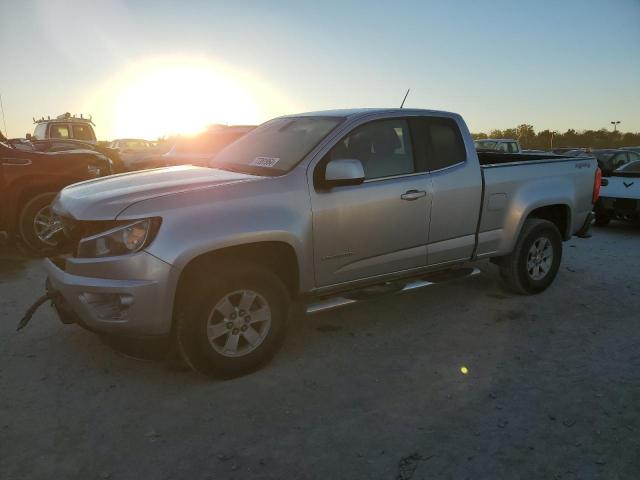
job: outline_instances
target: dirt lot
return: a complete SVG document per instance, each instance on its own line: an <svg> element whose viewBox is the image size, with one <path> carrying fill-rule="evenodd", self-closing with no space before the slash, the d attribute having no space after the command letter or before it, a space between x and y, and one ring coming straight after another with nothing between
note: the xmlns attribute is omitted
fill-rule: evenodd
<svg viewBox="0 0 640 480"><path fill-rule="evenodd" d="M39 260L27 261L9 252L0 256L0 479L219 479L223 478L422 479L513 479L631 479L640 478L640 228L617 224L595 231L592 240L575 239L565 244L565 256L557 282L541 296L521 297L507 293L500 287L494 266L482 263L483 275L398 296L382 298L335 312L300 319L293 324L283 351L262 371L233 381L213 382L190 372L170 370L160 362L136 360L115 352L93 335L77 327L60 325L49 306L43 308L23 333L14 332L16 322L33 299L41 293L44 277Z"/></svg>

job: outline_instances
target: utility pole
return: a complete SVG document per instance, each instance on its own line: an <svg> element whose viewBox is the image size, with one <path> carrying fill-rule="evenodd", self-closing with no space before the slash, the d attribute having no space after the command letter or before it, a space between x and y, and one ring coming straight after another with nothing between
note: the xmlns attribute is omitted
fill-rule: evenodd
<svg viewBox="0 0 640 480"><path fill-rule="evenodd" d="M2 114L2 118L4 127L4 132L8 139L8 134L6 124L4 110L3 106L2 97L0 93L0 110Z"/></svg>
<svg viewBox="0 0 640 480"><path fill-rule="evenodd" d="M554 135L558 133L557 131L551 131L550 134L550 150L553 150L553 141Z"/></svg>
<svg viewBox="0 0 640 480"><path fill-rule="evenodd" d="M617 130L617 125L621 123L621 121L612 121L610 122L613 126L614 130L615 133Z"/></svg>

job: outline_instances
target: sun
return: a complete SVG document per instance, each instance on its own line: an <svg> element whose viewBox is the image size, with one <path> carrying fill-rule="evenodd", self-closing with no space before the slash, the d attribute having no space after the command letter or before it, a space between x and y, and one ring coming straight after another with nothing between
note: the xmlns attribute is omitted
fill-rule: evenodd
<svg viewBox="0 0 640 480"><path fill-rule="evenodd" d="M124 134L128 133L147 138L166 134L194 134L212 123L255 123L259 116L255 102L248 92L223 73L215 70L209 65L190 62L174 62L163 65L156 65L144 71L138 72L117 94L114 106L114 119L117 126L116 133Z"/></svg>
<svg viewBox="0 0 640 480"><path fill-rule="evenodd" d="M94 117L98 123L98 135L102 131L111 138L136 137L151 139L173 134L192 135L215 123L228 124L257 124L277 114L286 113L278 111L290 105L282 96L251 76L205 59L175 57L148 60L135 63L119 72L102 87L93 99Z"/></svg>

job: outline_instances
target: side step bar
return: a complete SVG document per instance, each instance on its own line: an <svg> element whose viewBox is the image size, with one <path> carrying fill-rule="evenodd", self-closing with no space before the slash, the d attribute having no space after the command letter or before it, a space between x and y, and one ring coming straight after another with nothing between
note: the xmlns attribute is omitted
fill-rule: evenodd
<svg viewBox="0 0 640 480"><path fill-rule="evenodd" d="M474 276L480 273L479 269L475 267L474 268L454 270L445 272L438 272L431 275L425 275L422 279L418 279L408 283L401 289L393 293L399 293L422 288L456 279ZM306 314L312 314L330 310L357 303L360 303L366 300L349 298L346 296L338 296L329 298L306 305ZM375 299L375 296L370 297Z"/></svg>

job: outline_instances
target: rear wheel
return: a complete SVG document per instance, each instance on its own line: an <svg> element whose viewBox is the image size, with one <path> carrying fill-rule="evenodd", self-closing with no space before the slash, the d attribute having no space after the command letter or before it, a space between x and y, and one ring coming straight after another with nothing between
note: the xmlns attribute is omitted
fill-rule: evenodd
<svg viewBox="0 0 640 480"><path fill-rule="evenodd" d="M56 192L46 192L38 195L28 201L20 213L18 225L20 236L24 243L33 253L44 254L54 252L58 246L62 238L62 224L60 220L53 212L51 208L51 204L57 194Z"/></svg>
<svg viewBox="0 0 640 480"><path fill-rule="evenodd" d="M178 315L175 332L177 347L185 361L195 370L212 377L236 377L256 370L269 361L281 346L285 333L289 307L289 296L281 280L273 273L262 266L246 263L224 263L210 269L202 269L191 277L189 287L190 293L184 296L178 308Z"/></svg>
<svg viewBox="0 0 640 480"><path fill-rule="evenodd" d="M522 294L534 294L545 290L553 281L558 271L562 255L562 238L556 226L550 221L538 219L527 219L512 254L501 260L500 267L500 272L505 285L510 289Z"/></svg>

